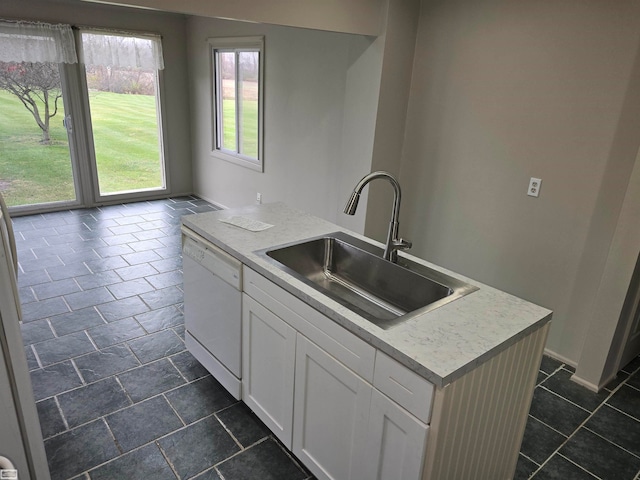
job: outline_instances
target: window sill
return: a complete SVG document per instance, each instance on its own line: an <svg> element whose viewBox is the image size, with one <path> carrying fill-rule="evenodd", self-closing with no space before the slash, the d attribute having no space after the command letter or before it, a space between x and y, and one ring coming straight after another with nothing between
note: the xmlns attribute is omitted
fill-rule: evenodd
<svg viewBox="0 0 640 480"><path fill-rule="evenodd" d="M242 157L217 150L211 151L211 156L214 158L229 162L262 173L264 172L263 164L262 161L256 161L247 159Z"/></svg>

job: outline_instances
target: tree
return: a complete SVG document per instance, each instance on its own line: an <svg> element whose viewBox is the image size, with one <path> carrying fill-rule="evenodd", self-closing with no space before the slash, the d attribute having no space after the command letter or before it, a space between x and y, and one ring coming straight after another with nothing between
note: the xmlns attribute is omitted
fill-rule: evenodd
<svg viewBox="0 0 640 480"><path fill-rule="evenodd" d="M0 89L5 90L18 97L27 110L31 113L42 132L41 144L50 144L50 119L56 115L58 110L58 101L62 96L59 69L57 64L45 62L32 63L28 62L19 63L13 62L0 62Z"/></svg>

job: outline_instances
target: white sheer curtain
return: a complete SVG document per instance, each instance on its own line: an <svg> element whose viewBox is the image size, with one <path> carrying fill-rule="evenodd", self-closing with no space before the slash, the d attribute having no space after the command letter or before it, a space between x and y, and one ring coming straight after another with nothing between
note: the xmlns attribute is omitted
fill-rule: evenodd
<svg viewBox="0 0 640 480"><path fill-rule="evenodd" d="M70 25L54 25L42 23L20 22L15 22L0 20L0 61L7 62L42 62L65 63L77 63L77 58L73 33Z"/></svg>
<svg viewBox="0 0 640 480"><path fill-rule="evenodd" d="M139 68L147 70L164 70L164 65L161 41L160 36L133 36L122 34L112 33L82 32L82 40L83 60L86 65L95 65L130 68Z"/></svg>

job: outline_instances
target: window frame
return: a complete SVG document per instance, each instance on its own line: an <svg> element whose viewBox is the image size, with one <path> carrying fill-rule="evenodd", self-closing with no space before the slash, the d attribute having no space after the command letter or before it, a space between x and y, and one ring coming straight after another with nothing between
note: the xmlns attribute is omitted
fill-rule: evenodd
<svg viewBox="0 0 640 480"><path fill-rule="evenodd" d="M208 39L211 79L211 101L212 139L211 156L223 160L243 166L264 173L264 42L264 36L251 36L249 37L217 37ZM258 138L257 142L258 152L258 159L239 153L237 146L235 151L221 148L221 139L222 135L220 118L222 114L222 106L218 76L219 67L216 60L218 51L238 53L244 51L255 51L258 50L258 113L257 118L258 122L257 129ZM242 132L239 115L236 115L236 146L239 145ZM236 111L239 112L237 105L239 100L236 95ZM238 91L238 79L236 75L236 91Z"/></svg>

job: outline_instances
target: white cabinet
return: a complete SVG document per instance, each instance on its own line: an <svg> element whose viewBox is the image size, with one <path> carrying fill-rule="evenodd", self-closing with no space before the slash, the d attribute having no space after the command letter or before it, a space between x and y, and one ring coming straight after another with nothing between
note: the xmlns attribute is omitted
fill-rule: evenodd
<svg viewBox="0 0 640 480"><path fill-rule="evenodd" d="M421 477L428 427L400 406L378 391L374 389L372 395L369 417L369 423L366 438L366 455L362 474L356 477L360 480L415 480Z"/></svg>
<svg viewBox="0 0 640 480"><path fill-rule="evenodd" d="M294 419L293 452L319 479L344 480L360 478L364 467L365 442L372 386L302 335L298 335L296 352Z"/></svg>
<svg viewBox="0 0 640 480"><path fill-rule="evenodd" d="M417 375L252 270L245 269L243 303L243 400L292 452L321 480L366 480L377 479L420 480L434 386Z"/></svg>
<svg viewBox="0 0 640 480"><path fill-rule="evenodd" d="M296 331L273 313L244 293L243 298L243 333L242 337L243 363L242 380L243 400L280 440L287 448L291 449L293 413L294 373L296 341Z"/></svg>

